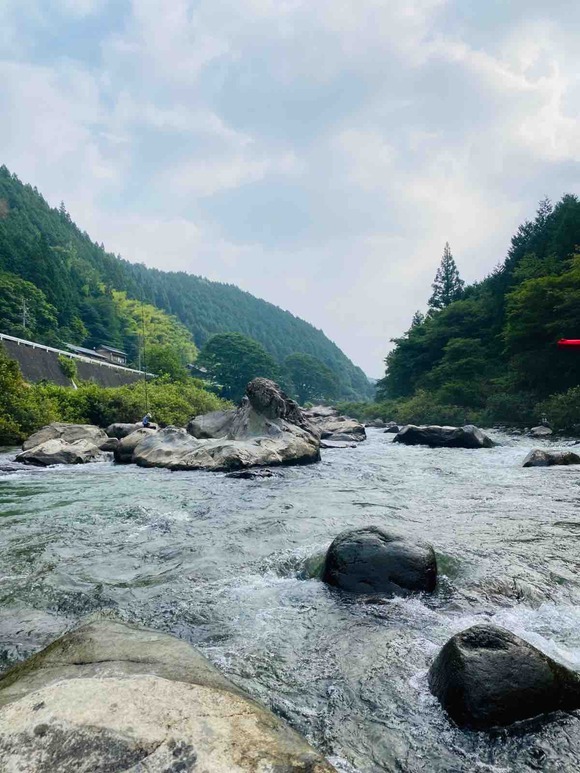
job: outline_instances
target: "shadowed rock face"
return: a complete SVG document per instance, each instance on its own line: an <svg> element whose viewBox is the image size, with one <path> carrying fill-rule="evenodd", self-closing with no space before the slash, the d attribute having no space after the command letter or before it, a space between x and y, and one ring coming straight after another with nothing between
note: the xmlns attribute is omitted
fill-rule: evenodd
<svg viewBox="0 0 580 773"><path fill-rule="evenodd" d="M499 725L505 725L560 709L580 709L580 677L515 635L503 629L490 625L477 625L452 637L443 648L432 665L429 674L429 683L431 690L457 725L478 729L485 729Z"/></svg>
<svg viewBox="0 0 580 773"><path fill-rule="evenodd" d="M106 434L111 438L116 438L120 440L143 426L141 423L113 423L107 427Z"/></svg>
<svg viewBox="0 0 580 773"><path fill-rule="evenodd" d="M472 425L467 425L463 427L431 426L423 426L407 425L400 430L392 441L409 445L426 445L432 447L465 448L469 449L482 448L490 448L494 446L494 442L480 429Z"/></svg>
<svg viewBox="0 0 580 773"><path fill-rule="evenodd" d="M203 656L185 642L165 634L104 619L84 626L64 636L32 658L8 672L0 681L0 758L5 769L27 773L85 773L130 770L139 762L148 773L187 771L308 771L312 773L328 773L334 769L288 726L222 676Z"/></svg>
<svg viewBox="0 0 580 773"><path fill-rule="evenodd" d="M399 535L392 534L376 527L348 530L337 536L328 549L322 577L327 584L352 592L365 593L378 593L392 595L405 595L413 591L433 591L436 585L437 571L436 559L433 549L430 545L412 542Z"/></svg>
<svg viewBox="0 0 580 773"><path fill-rule="evenodd" d="M580 456L576 453L569 451L556 450L534 449L528 453L523 463L523 467L530 467L562 465L571 465L580 464Z"/></svg>

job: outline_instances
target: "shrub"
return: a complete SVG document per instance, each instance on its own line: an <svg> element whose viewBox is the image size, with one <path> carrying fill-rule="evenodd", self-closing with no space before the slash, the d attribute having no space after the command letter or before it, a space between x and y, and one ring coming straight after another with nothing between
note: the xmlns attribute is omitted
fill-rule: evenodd
<svg viewBox="0 0 580 773"><path fill-rule="evenodd" d="M574 387L561 394L553 395L535 407L535 417L539 418L545 415L553 428L557 430L572 432L576 434L580 433L580 387Z"/></svg>
<svg viewBox="0 0 580 773"><path fill-rule="evenodd" d="M62 355L58 355L58 362L61 370L64 375L68 378L72 380L77 377L77 367L76 363L74 359L61 354Z"/></svg>

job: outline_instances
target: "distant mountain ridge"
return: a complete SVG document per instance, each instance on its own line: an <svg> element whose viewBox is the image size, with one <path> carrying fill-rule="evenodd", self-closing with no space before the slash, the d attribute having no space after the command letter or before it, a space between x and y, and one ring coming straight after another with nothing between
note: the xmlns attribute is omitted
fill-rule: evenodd
<svg viewBox="0 0 580 773"><path fill-rule="evenodd" d="M127 345L112 295L114 290L126 292L128 298L143 300L174 316L190 331L197 346L201 347L212 334L237 331L258 341L280 362L291 353L300 352L316 356L338 376L340 398L367 398L373 391L365 374L320 330L292 314L233 285L215 282L183 272L167 272L133 263L108 252L75 225L63 205L58 209L50 207L37 189L23 183L3 165L0 169L0 250L1 294L30 298L28 313L46 322L38 325L38 338L48 343L72 342L90 346L105 342L119 348ZM20 307L0 302L0 324L5 332L19 335ZM30 283L45 296L36 296L22 281Z"/></svg>

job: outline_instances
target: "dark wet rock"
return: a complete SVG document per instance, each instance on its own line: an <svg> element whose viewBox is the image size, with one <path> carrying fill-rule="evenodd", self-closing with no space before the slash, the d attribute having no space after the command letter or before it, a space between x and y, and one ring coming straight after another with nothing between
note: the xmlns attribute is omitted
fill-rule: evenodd
<svg viewBox="0 0 580 773"><path fill-rule="evenodd" d="M553 430L546 426L541 425L531 428L529 434L533 437L537 438L548 437L553 434Z"/></svg>
<svg viewBox="0 0 580 773"><path fill-rule="evenodd" d="M400 431L400 426L393 422L389 422L386 426L384 431L385 433L396 434Z"/></svg>
<svg viewBox="0 0 580 773"><path fill-rule="evenodd" d="M580 676L558 663L531 645L508 631L488 624L474 626L452 637L445 645L429 670L429 683L431 690L451 717L458 725L475 729L483 729L509 724L560 709L569 710L580 708Z"/></svg>
<svg viewBox="0 0 580 773"><path fill-rule="evenodd" d="M366 438L366 432L364 427L361 423L346 416L341 416L333 409L327 409L328 412L322 412L321 408L306 410L305 415L309 422L314 425L319 432L322 440L327 440L333 442L363 442Z"/></svg>
<svg viewBox="0 0 580 773"><path fill-rule="evenodd" d="M80 439L73 442L67 442L61 439L52 439L44 442L16 456L16 461L29 465L42 466L47 466L59 464L82 464L94 461L101 455L101 449L89 439Z"/></svg>
<svg viewBox="0 0 580 773"><path fill-rule="evenodd" d="M236 412L235 409L225 411L216 411L203 415L198 416L191 419L187 426L187 432L194 437L198 439L204 439L217 438L227 436L234 417Z"/></svg>
<svg viewBox="0 0 580 773"><path fill-rule="evenodd" d="M309 423L296 403L285 395L275 383L267 379L257 378L248 385L245 397L230 419L227 436L199 440L181 428L169 427L139 441L131 450L131 459L141 466L160 466L175 470L187 470L200 469L227 471L263 466L312 463L320 460L320 440L317 432ZM121 441L121 446L131 440L138 432Z"/></svg>
<svg viewBox="0 0 580 773"><path fill-rule="evenodd" d="M541 467L557 465L571 465L580 464L580 456L576 453L571 451L561 450L534 449L528 453L523 462L523 467Z"/></svg>
<svg viewBox="0 0 580 773"><path fill-rule="evenodd" d="M225 678L199 652L185 642L168 635L107 619L91 622L63 636L41 652L5 674L0 681L0 757L3 769L24 773L141 770L153 773L201 770L210 771L274 771L324 773L334 770L301 736Z"/></svg>
<svg viewBox="0 0 580 773"><path fill-rule="evenodd" d="M120 441L114 452L114 458L117 463L131 463L133 460L133 454L137 445L147 438L157 433L157 430L142 427L123 437Z"/></svg>
<svg viewBox="0 0 580 773"><path fill-rule="evenodd" d="M409 540L402 536L372 526L365 528L349 530L338 535L331 544L326 556L322 580L328 584L348 591L368 594L377 593L396 595L405 595L413 591L433 592L437 577L437 566L434 550L430 545Z"/></svg>
<svg viewBox="0 0 580 773"><path fill-rule="evenodd" d="M454 427L431 425L433 426L423 426L407 425L401 429L395 437L393 442L397 442L409 445L426 445L432 447L461 448L473 449L480 448L491 448L496 444L480 429L472 425L468 425L461 427Z"/></svg>
<svg viewBox="0 0 580 773"><path fill-rule="evenodd" d="M114 437L108 437L107 439L99 444L99 450L103 452L114 452L119 444L119 439Z"/></svg>
<svg viewBox="0 0 580 773"><path fill-rule="evenodd" d="M266 479L268 478L279 477L279 473L274 473L272 470L259 468L250 468L252 469L247 469L231 472L226 475L228 478L252 480L257 479Z"/></svg>
<svg viewBox="0 0 580 773"><path fill-rule="evenodd" d="M376 418L366 423L365 426L368 428L384 428L385 424L384 420L380 418Z"/></svg>
<svg viewBox="0 0 580 773"><path fill-rule="evenodd" d="M113 438L122 439L133 432L142 427L142 423L113 423L106 428L106 433L108 437Z"/></svg>
<svg viewBox="0 0 580 773"><path fill-rule="evenodd" d="M23 442L22 451L27 451L48 441L57 439L61 440L66 444L70 444L80 440L87 440L96 445L107 440L107 434L98 427L92 425L72 424L56 422L39 429Z"/></svg>

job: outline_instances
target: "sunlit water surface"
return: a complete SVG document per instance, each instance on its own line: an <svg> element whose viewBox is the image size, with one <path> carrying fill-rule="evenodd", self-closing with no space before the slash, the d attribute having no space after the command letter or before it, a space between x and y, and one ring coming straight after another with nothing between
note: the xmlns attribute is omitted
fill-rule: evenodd
<svg viewBox="0 0 580 773"><path fill-rule="evenodd" d="M520 465L533 440L496 436L504 445L490 450L436 450L392 444L392 436L372 429L367 442L354 449L325 451L321 464L280 470L280 477L256 481L233 480L221 474L115 467L111 462L10 473L0 476L0 669L28 656L86 615L110 608L124 619L170 632L193 643L237 683L289 721L343 772L366 771L571 771L580 771L580 715L569 713L490 734L462 731L453 726L427 689L426 672L436 653L452 634L478 622L490 621L508 628L572 667L580 668L580 470L576 468L524 469ZM440 576L435 595L393 600L352 597L324 586L318 579L308 578L307 559L320 553L340 530L373 524L431 541L437 550Z"/></svg>

